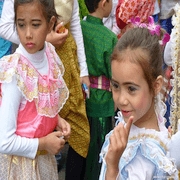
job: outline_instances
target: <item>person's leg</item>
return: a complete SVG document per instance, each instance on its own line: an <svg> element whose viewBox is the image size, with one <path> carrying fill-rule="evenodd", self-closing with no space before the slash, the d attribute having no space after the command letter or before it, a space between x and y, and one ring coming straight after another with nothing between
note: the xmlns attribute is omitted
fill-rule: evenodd
<svg viewBox="0 0 180 180"><path fill-rule="evenodd" d="M90 126L90 134L91 138L89 148L88 155L86 159L86 163L85 178L84 180L98 180L99 178L101 166L101 163L99 163L99 156L103 143L104 143L106 134L110 132L112 129L112 117L88 117Z"/></svg>
<svg viewBox="0 0 180 180"><path fill-rule="evenodd" d="M57 164L58 174L64 166L65 162L65 158L63 154L60 152L56 155L55 156Z"/></svg>
<svg viewBox="0 0 180 180"><path fill-rule="evenodd" d="M67 156L66 165L66 169L65 180L84 180L85 167L86 163L86 159L78 154L79 153L76 153L70 145L69 148Z"/></svg>

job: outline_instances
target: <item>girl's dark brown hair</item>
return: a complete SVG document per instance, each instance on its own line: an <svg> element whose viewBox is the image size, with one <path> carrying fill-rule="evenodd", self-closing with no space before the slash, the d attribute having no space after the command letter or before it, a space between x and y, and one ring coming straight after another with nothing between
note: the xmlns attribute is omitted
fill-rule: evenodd
<svg viewBox="0 0 180 180"><path fill-rule="evenodd" d="M57 20L58 16L55 9L54 2L53 0L14 0L14 7L15 17L15 21L16 23L16 18L17 10L18 6L29 3L37 2L38 3L41 5L43 14L47 21L48 22L50 22L51 17L54 16L55 16Z"/></svg>
<svg viewBox="0 0 180 180"><path fill-rule="evenodd" d="M162 48L160 44L159 43L160 37L156 35L151 35L148 29L144 28L133 28L128 30L127 31L127 32L123 34L121 38L119 40L113 52L111 57L111 61L124 61L127 57L128 55L128 59L132 62L140 65L144 73L144 77L146 80L148 84L151 91L154 92L153 83L156 78L160 75L163 75L163 70L162 66L163 66L162 52Z"/></svg>

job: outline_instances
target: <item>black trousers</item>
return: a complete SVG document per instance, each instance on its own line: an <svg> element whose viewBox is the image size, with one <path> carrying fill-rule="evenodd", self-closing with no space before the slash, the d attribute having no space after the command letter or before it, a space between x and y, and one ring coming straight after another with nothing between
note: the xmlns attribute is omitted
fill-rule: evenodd
<svg viewBox="0 0 180 180"><path fill-rule="evenodd" d="M86 160L87 159L81 156L75 151L73 149L70 145L69 147L67 157L66 163L66 167L65 180L84 180L85 170Z"/></svg>

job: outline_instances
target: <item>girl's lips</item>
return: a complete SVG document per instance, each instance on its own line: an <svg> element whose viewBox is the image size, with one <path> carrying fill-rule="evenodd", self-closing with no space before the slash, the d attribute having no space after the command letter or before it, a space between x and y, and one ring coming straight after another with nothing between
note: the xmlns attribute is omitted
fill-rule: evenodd
<svg viewBox="0 0 180 180"><path fill-rule="evenodd" d="M125 117L129 117L130 115L130 111L127 111L121 110L123 116Z"/></svg>
<svg viewBox="0 0 180 180"><path fill-rule="evenodd" d="M29 49L30 48L34 47L34 43L26 43L26 45Z"/></svg>

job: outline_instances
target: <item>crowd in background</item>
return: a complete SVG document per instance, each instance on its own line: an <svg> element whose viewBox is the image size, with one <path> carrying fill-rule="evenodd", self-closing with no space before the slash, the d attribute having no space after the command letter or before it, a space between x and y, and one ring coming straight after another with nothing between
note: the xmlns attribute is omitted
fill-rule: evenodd
<svg viewBox="0 0 180 180"><path fill-rule="evenodd" d="M15 136L17 135L16 126L18 126L23 116L19 118L19 114L21 114L23 105L35 101L36 106L32 107L38 109L37 116L41 115L50 118L61 118L57 122L67 122L66 126L72 128L62 135L66 137L59 148L59 150L63 147L66 142L69 145L66 164L66 172L65 179L70 180L74 179L79 180L99 180L100 171L102 180L105 176L101 171L101 167L102 163L99 163L100 155L103 144L108 141L104 138L114 127L113 123L118 115L119 109L115 104L111 86L112 71L111 68L111 58L117 43L123 36L126 32L134 27L132 19L136 17L140 17L140 23L149 23L149 17L153 17L153 23L160 26L166 32L171 35L173 27L172 18L175 13L175 6L180 0L101 0L97 1L93 0L55 0L51 8L55 10L51 15L53 16L48 19L48 14L43 14L49 24L54 23L52 27L47 29L47 35L44 40L45 47L42 52L38 54L38 50L28 53L23 47L22 33L20 35L20 28L21 22L16 19L19 14L18 7L25 6L30 3L37 3L26 1L22 4L17 0L0 0L0 58L6 62L6 55L10 55L14 53L21 54L25 57L22 62L26 64L32 64L31 71L38 71L37 76L40 80L43 73L42 82L39 80L42 87L49 66L47 62L51 61L53 56L56 61L60 61L58 65L63 72L59 72L52 64L52 77L49 78L47 86L54 86L49 90L45 89L50 95L52 91L59 90L58 99L54 96L53 102L58 101L62 98L61 103L56 104L57 108L56 113L48 114L43 113L36 103L36 96L32 93L34 98L28 96L28 88L26 88L26 79L23 87L18 81L17 85L22 93L12 106L19 105L19 109L14 109L14 112L11 111L12 116L6 115L10 112L2 112L0 103L0 124L4 116L11 119L12 129L8 129L9 132L13 129ZM165 72L163 87L161 91L161 98L165 103L167 108L164 116L166 119L165 125L167 129L171 125L170 118L171 98L170 93L172 88L170 83L172 68L171 63L166 63L171 61L170 49L165 51L166 44L163 45L163 60L162 68ZM18 153L18 148L6 149L9 154L20 156L22 150L25 150L27 145L25 141L20 143L21 140L17 140L21 147ZM64 86L57 89L53 87L59 86L56 79L52 84L51 79L55 77L58 72L58 77L62 77L61 81ZM58 151L55 156L58 169L60 171L62 153ZM2 74L8 70L0 68L0 85L11 81L2 78ZM42 58L43 68L35 62L33 62L33 58ZM2 92L5 92L5 88L1 90L0 86L0 102L5 102ZM37 141L32 143L38 152L39 145ZM59 125L57 131L63 131L65 125ZM28 158L34 158L33 154L28 156L22 155ZM17 8L15 13L14 2L16 2ZM21 133L28 139L29 135ZM42 133L38 138L46 135ZM26 107L27 115L30 113ZM8 107L12 104L5 103ZM53 129L49 129L47 135ZM8 141L10 137L5 136ZM30 58L30 63L26 59ZM13 120L18 122L13 124ZM32 120L36 119L33 115ZM52 17L57 18L54 21ZM15 87L15 81L12 87ZM37 129L42 127L38 125ZM27 97L22 100L23 96ZM29 35L29 39L33 38ZM49 57L45 57L45 53ZM13 75L18 73L15 71ZM4 163L7 160L3 159ZM42 92L38 89L37 91Z"/></svg>

